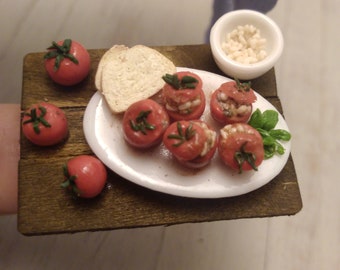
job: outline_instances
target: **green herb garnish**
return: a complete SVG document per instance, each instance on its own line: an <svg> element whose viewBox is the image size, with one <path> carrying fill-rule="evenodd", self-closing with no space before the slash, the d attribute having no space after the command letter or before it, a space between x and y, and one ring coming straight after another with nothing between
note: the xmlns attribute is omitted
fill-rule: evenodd
<svg viewBox="0 0 340 270"><path fill-rule="evenodd" d="M288 141L291 139L291 135L288 131L281 129L274 129L278 122L278 113L273 110L267 110L262 113L259 109L256 109L249 120L248 124L257 130L258 130L262 137L264 146L265 155L265 159L271 158L276 154L282 155L286 152L283 146L279 141Z"/></svg>
<svg viewBox="0 0 340 270"><path fill-rule="evenodd" d="M32 123L34 131L36 134L40 134L39 122L40 123L46 127L51 127L51 126L46 120L44 117L46 114L46 108L42 106L40 106L38 107L41 113L39 117L37 114L37 112L36 108L32 108L29 113L24 113L24 115L29 117L31 118L23 122L23 124Z"/></svg>
<svg viewBox="0 0 340 270"><path fill-rule="evenodd" d="M54 69L55 71L58 70L63 59L66 58L70 59L73 63L77 64L79 63L78 61L70 52L72 41L71 39L65 39L62 45L57 44L54 40L52 43L52 46L51 46L46 49L51 50L44 55L44 59L48 59L55 58L55 62Z"/></svg>
<svg viewBox="0 0 340 270"><path fill-rule="evenodd" d="M155 125L150 124L147 120L148 115L151 113L151 110L147 110L149 111L141 111L138 115L135 120L130 120L130 125L132 129L133 130L138 132L139 130L142 134L147 135L146 130L153 130L156 128Z"/></svg>
<svg viewBox="0 0 340 270"><path fill-rule="evenodd" d="M68 188L72 189L75 193L79 195L80 193L80 192L75 183L75 181L77 178L78 177L74 175L70 175L66 164L64 164L62 168L63 168L63 172L65 179L63 183L61 185L62 188Z"/></svg>
<svg viewBox="0 0 340 270"><path fill-rule="evenodd" d="M186 141L190 140L196 133L196 132L193 128L193 124L191 123L183 132L183 129L180 122L177 122L177 130L178 134L169 134L168 137L170 139L175 139L180 141L178 142L173 144L173 146L178 147L181 145Z"/></svg>
<svg viewBox="0 0 340 270"><path fill-rule="evenodd" d="M165 82L169 84L173 87L178 90L183 89L195 89L198 82L199 81L195 78L191 76L183 76L182 79L179 79L177 74L171 75L172 74L167 74L163 76L162 77L162 78Z"/></svg>
<svg viewBox="0 0 340 270"><path fill-rule="evenodd" d="M244 149L247 142L245 142L241 147L239 151L235 152L234 157L234 158L238 165L239 169L239 173L242 173L242 167L244 162L247 162L251 166L253 170L257 171L258 169L256 165L255 166L256 157L253 153L249 152L246 152Z"/></svg>
<svg viewBox="0 0 340 270"><path fill-rule="evenodd" d="M240 80L236 78L233 79L236 81L236 87L238 91L245 92L249 92L251 88L251 81L247 82L240 83L242 82L238 81Z"/></svg>

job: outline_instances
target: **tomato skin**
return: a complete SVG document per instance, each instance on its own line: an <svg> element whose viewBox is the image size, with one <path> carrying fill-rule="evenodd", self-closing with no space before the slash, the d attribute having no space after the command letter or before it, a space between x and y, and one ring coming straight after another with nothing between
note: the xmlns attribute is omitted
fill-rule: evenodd
<svg viewBox="0 0 340 270"><path fill-rule="evenodd" d="M204 126L210 130L208 131L214 135L212 136L207 136L208 140L206 143L211 144L209 145L210 149L206 154L202 156L200 156L192 160L184 162L184 165L191 168L201 168L209 164L211 160L214 156L217 148L218 142L218 137L216 131L210 126L206 123L200 120L195 120L194 122L200 126Z"/></svg>
<svg viewBox="0 0 340 270"><path fill-rule="evenodd" d="M198 81L195 88L193 89L190 88L176 89L171 85L167 83L163 86L162 94L164 99L165 107L171 119L174 121L186 120L187 121L197 119L203 114L205 107L205 96L202 87L203 83L200 77L196 74L192 72L186 71L182 71L176 73L180 81L184 76L189 76L194 77ZM198 98L201 100L200 104L192 106L188 111L179 111L178 107L187 103L197 100Z"/></svg>
<svg viewBox="0 0 340 270"><path fill-rule="evenodd" d="M129 107L126 111L123 117L123 127L124 137L127 142L134 147L143 149L148 148L154 146L158 144L162 141L162 137L166 129L169 125L170 120L168 115L165 109L161 105L151 99L147 99L136 102ZM146 117L146 121L150 124L154 126L154 130L145 130L146 135L140 131L136 131L132 129L130 121L136 122L136 119L141 112L146 112L151 111Z"/></svg>
<svg viewBox="0 0 340 270"><path fill-rule="evenodd" d="M259 132L248 124L240 123L233 124L227 125L222 129L219 137L218 148L218 153L222 160L226 165L234 170L238 170L239 172L244 171L253 170L252 166L247 162L244 162L240 168L234 157L235 157L235 153L241 150L244 145L244 152L252 153L255 157L255 166L258 167L262 162L264 158L264 151L262 138ZM226 137L222 135L223 130L229 130ZM230 130L234 130L232 132Z"/></svg>
<svg viewBox="0 0 340 270"><path fill-rule="evenodd" d="M188 71L183 71L175 73L178 77L179 81L180 80L185 76L190 76L195 78L198 82L196 85L195 89L187 88L180 89L176 89L171 85L167 83L164 85L163 90L163 94L166 100L172 101L176 103L176 104L180 104L185 103L195 98L202 89L203 83L201 78L196 74L192 72Z"/></svg>
<svg viewBox="0 0 340 270"><path fill-rule="evenodd" d="M26 138L34 144L41 146L49 146L54 145L62 141L67 138L68 134L68 122L65 113L58 107L50 103L43 102L41 103L32 105L24 114L22 121L22 131ZM38 125L40 132L38 135L34 130L32 121L25 123L33 118L29 115L34 108L38 117L42 114L40 107L46 108L46 114L44 118L50 125L50 127L47 127L40 123Z"/></svg>
<svg viewBox="0 0 340 270"><path fill-rule="evenodd" d="M237 83L234 81L230 81L225 83L224 83L217 89L213 92L211 97L210 104L210 109L212 117L218 122L225 125L227 124L240 123L246 123L250 117L252 112L252 103L256 101L256 96L253 90L250 87L249 91L239 91L237 87ZM226 102L235 106L233 109L227 111L224 107ZM221 94L228 100L224 100L223 103L218 99ZM247 110L242 111L241 113L237 111L242 105L242 108L248 107Z"/></svg>
<svg viewBox="0 0 340 270"><path fill-rule="evenodd" d="M106 168L100 160L95 157L87 155L81 155L68 160L66 165L69 176L74 176L76 177L73 183L78 191L77 196L84 198L92 198L97 196L101 193L105 186L107 178L107 172Z"/></svg>
<svg viewBox="0 0 340 270"><path fill-rule="evenodd" d="M79 83L86 78L89 73L90 69L90 56L87 50L79 43L75 41L72 41L69 53L75 57L79 61L78 65L70 60L70 59L65 57L61 62L59 69L55 70L55 64L56 58L45 59L44 64L46 70L51 79L55 82L61 85L66 86L71 86ZM57 42L58 45L62 45L64 40Z"/></svg>
<svg viewBox="0 0 340 270"><path fill-rule="evenodd" d="M250 104L256 101L256 96L253 90L253 89L250 88L249 91L239 91L238 89L237 82L235 81L228 81L230 82L223 83L220 87L226 94L237 102L243 104Z"/></svg>
<svg viewBox="0 0 340 270"><path fill-rule="evenodd" d="M163 142L166 148L172 153L175 158L181 162L192 160L198 157L203 150L206 139L206 135L204 129L192 121L185 121L181 120L183 121L178 121L174 122L168 127L163 136ZM191 128L194 134L189 138L182 141L182 144L179 139L175 139L168 137L174 135L179 135L178 126L180 126L185 135L186 130ZM181 145L175 145L179 143Z"/></svg>

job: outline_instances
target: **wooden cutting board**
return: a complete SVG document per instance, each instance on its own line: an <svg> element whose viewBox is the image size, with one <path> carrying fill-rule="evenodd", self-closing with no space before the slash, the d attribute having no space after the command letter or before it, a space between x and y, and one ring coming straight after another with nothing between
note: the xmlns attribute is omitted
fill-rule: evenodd
<svg viewBox="0 0 340 270"><path fill-rule="evenodd" d="M61 188L59 184L63 181L62 166L69 158L82 154L93 154L86 141L83 132L82 122L84 111L90 99L96 91L94 84L94 78L98 63L106 48L96 50L89 50L92 62L90 76L78 85L73 87L62 87L52 82L48 77L43 67L43 53L30 53L24 58L23 69L22 110L27 109L30 105L42 101L50 102L60 107L66 112L70 128L70 136L65 143L51 147L40 147L32 145L21 134L21 158L19 164L19 194L18 229L22 234L31 235L66 233L152 226L169 225L245 218L268 217L287 215L294 215L302 209L302 202L293 161L291 156L282 172L269 183L261 188L247 194L235 197L218 199L195 199L173 196L149 190L132 183L109 171L108 184L103 193L97 198L89 200L76 198ZM185 46L173 46L153 47L168 57L178 66L204 70L223 75L213 61L209 45L187 45ZM270 102L282 113L282 109L277 93L274 68L261 77L252 81L253 88Z"/></svg>

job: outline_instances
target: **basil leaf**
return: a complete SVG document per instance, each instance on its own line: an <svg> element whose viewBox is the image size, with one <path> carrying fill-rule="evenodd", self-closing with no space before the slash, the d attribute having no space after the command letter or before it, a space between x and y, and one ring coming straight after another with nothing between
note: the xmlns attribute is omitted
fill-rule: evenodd
<svg viewBox="0 0 340 270"><path fill-rule="evenodd" d="M285 149L284 148L280 143L276 141L275 146L276 144L276 152L281 155L283 155L285 153Z"/></svg>
<svg viewBox="0 0 340 270"><path fill-rule="evenodd" d="M285 149L284 148L281 144L271 137L268 137L263 140L264 145L265 157L266 159L270 158L275 154L283 155L285 153Z"/></svg>
<svg viewBox="0 0 340 270"><path fill-rule="evenodd" d="M250 120L248 122L249 125L255 128L262 128L263 124L263 119L261 111L258 109L256 109L252 114Z"/></svg>
<svg viewBox="0 0 340 270"><path fill-rule="evenodd" d="M260 134L262 138L264 150L265 154L263 158L268 159L272 157L276 154L283 155L285 152L285 148L277 141L281 140L284 141L288 141L291 139L291 135L288 131L281 129L274 129L278 122L278 112L274 110L267 110L262 113L258 108L253 113L248 123L251 126L257 130Z"/></svg>
<svg viewBox="0 0 340 270"><path fill-rule="evenodd" d="M263 140L263 145L266 146L271 146L276 144L276 140L272 137L268 136L269 137L264 137Z"/></svg>
<svg viewBox="0 0 340 270"><path fill-rule="evenodd" d="M262 137L262 138L269 137L271 136L269 132L270 131L265 130L261 128L256 128L256 129L260 134Z"/></svg>
<svg viewBox="0 0 340 270"><path fill-rule="evenodd" d="M276 111L272 110L267 110L262 113L263 120L263 124L262 128L269 131L270 130L274 128L278 122L278 113Z"/></svg>
<svg viewBox="0 0 340 270"><path fill-rule="evenodd" d="M269 135L278 140L289 141L291 139L291 135L288 131L281 129L277 129L275 130L271 130L267 133L269 133Z"/></svg>
<svg viewBox="0 0 340 270"><path fill-rule="evenodd" d="M197 83L198 81L197 79L191 76L183 76L182 79L182 83L186 84L189 83L189 84L192 83Z"/></svg>
<svg viewBox="0 0 340 270"><path fill-rule="evenodd" d="M275 152L275 145L268 145L264 146L264 158L267 159L268 159L274 156Z"/></svg>

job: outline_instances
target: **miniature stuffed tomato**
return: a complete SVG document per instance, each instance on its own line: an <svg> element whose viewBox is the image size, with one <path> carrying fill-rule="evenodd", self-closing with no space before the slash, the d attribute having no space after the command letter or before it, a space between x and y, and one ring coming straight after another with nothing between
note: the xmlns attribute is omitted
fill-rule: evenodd
<svg viewBox="0 0 340 270"><path fill-rule="evenodd" d="M177 121L171 124L165 132L163 138L163 142L165 146L179 162L188 167L195 168L203 167L209 163L215 152L217 139L216 132L210 128L207 124L201 121L185 121Z"/></svg>
<svg viewBox="0 0 340 270"><path fill-rule="evenodd" d="M202 151L199 155L199 156L192 160L186 161L184 163L187 167L196 168L201 168L209 164L212 158L213 158L217 148L218 143L218 139L217 132L210 126L205 122L200 120L194 120L193 122L203 128L204 131L206 136L206 140Z"/></svg>
<svg viewBox="0 0 340 270"><path fill-rule="evenodd" d="M90 69L90 56L87 50L79 43L70 39L66 39L58 42L52 42L52 46L49 47L47 52L44 57L45 61L45 68L48 74L53 81L59 84L66 86L71 86L79 83L86 78L89 73Z"/></svg>
<svg viewBox="0 0 340 270"><path fill-rule="evenodd" d="M148 148L154 146L158 144L162 141L162 137L166 129L169 125L169 117L165 109L158 103L151 99L146 99L131 104L124 114L123 119L123 131L125 140L131 145L137 148Z"/></svg>
<svg viewBox="0 0 340 270"><path fill-rule="evenodd" d="M212 117L218 122L222 124L242 123L246 123L250 117L252 112L252 105L257 99L255 94L249 83L241 83L237 80L235 81L231 81L224 83L217 89L213 93L211 97L210 104L210 109Z"/></svg>
<svg viewBox="0 0 340 270"><path fill-rule="evenodd" d="M163 88L162 94L164 99L165 107L171 119L175 121L184 120L190 120L199 119L203 113L205 108L205 96L202 87L202 81L200 77L196 74L188 71L184 71L173 74L167 74L163 76L163 79L166 83Z"/></svg>
<svg viewBox="0 0 340 270"><path fill-rule="evenodd" d="M258 131L249 125L244 123L236 123L234 124L230 124L225 126L220 130L220 134L218 144L218 151L219 155L225 164L231 168L240 172L244 171L252 170L257 170L258 167L262 162L264 158L264 150L262 137Z"/></svg>
<svg viewBox="0 0 340 270"><path fill-rule="evenodd" d="M101 193L105 186L107 178L107 172L106 168L100 160L95 157L88 155L81 155L70 159L63 167L65 180L61 185L63 188L68 188L74 192L78 196L84 198L92 198L97 196Z"/></svg>
<svg viewBox="0 0 340 270"><path fill-rule="evenodd" d="M49 146L54 145L62 141L67 138L68 134L68 124L66 116L64 112L58 107L49 103L43 102L41 103L32 105L29 109L24 112L22 122L22 131L26 138L33 143L40 146Z"/></svg>

